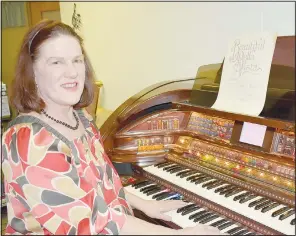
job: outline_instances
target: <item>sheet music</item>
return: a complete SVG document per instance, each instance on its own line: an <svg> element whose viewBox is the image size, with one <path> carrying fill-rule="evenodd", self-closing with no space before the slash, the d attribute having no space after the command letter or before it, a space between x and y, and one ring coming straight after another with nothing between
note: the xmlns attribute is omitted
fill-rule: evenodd
<svg viewBox="0 0 296 236"><path fill-rule="evenodd" d="M9 117L10 115L10 110L9 106L8 97L6 96L2 96L1 108L2 112L1 117Z"/></svg>
<svg viewBox="0 0 296 236"><path fill-rule="evenodd" d="M6 86L2 81L1 83L1 105L0 103L2 113L1 114L1 118L4 117L9 117L10 115L10 111L8 98L6 94Z"/></svg>
<svg viewBox="0 0 296 236"><path fill-rule="evenodd" d="M275 34L265 32L264 33L260 33L237 38L230 43L227 55L226 56L224 62L219 91L217 98L212 108L229 112L258 116L262 110L265 102L270 71L277 35Z"/></svg>

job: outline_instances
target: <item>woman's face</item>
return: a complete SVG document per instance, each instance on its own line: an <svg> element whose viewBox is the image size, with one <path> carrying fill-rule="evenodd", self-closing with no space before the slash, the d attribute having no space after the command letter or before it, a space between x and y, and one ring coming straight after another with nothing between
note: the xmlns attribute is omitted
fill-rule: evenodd
<svg viewBox="0 0 296 236"><path fill-rule="evenodd" d="M66 106L72 106L79 102L84 88L85 78L86 73L84 60L79 42L74 37L65 35L58 35L47 40L40 46L38 55L33 67L34 68L35 80L38 86L38 93L47 105L52 104Z"/></svg>

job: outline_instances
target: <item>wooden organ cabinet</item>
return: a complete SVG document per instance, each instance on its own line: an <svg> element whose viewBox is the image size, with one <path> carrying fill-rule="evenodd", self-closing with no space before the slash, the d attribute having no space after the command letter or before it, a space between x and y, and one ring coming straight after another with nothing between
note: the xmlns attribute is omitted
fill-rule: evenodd
<svg viewBox="0 0 296 236"><path fill-rule="evenodd" d="M106 150L122 178L126 189L142 198L159 200L172 199L184 199L190 202L186 207L169 213L172 217L172 223L149 218L139 211L135 212L136 216L155 223L177 228L191 226L198 223L211 225L218 228L223 232L233 235L295 235L295 88L295 36L278 37L273 59L265 105L261 114L257 117L220 111L210 108L215 101L219 90L219 70L215 78L206 77L161 83L150 87L134 96L121 105L108 119L100 129ZM256 145L240 141L242 131L247 124L266 128L262 145ZM260 135L253 131L253 137Z"/></svg>

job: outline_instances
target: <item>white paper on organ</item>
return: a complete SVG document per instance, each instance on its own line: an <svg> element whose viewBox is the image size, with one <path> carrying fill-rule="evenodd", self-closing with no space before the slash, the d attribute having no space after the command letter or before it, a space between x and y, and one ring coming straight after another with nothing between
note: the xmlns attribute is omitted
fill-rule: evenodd
<svg viewBox="0 0 296 236"><path fill-rule="evenodd" d="M230 43L224 62L219 91L217 98L212 108L229 112L258 116L262 110L265 102L270 71L277 35L276 34L268 33L259 33L257 34L237 38Z"/></svg>
<svg viewBox="0 0 296 236"><path fill-rule="evenodd" d="M244 122L242 129L241 134L239 141L242 142L262 147L266 131L267 127L263 125L260 125L247 122Z"/></svg>

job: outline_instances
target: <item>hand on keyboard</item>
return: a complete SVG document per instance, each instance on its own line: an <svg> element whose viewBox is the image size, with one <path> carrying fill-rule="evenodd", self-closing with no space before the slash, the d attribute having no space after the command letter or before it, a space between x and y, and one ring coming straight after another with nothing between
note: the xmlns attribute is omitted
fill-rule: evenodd
<svg viewBox="0 0 296 236"><path fill-rule="evenodd" d="M189 204L185 202L180 200L170 200L162 201L150 200L146 200L144 205L142 209L143 212L150 217L153 218L169 221L171 221L171 217L167 215L163 214L165 213L188 205Z"/></svg>
<svg viewBox="0 0 296 236"><path fill-rule="evenodd" d="M221 233L218 229L214 227L201 224L197 224L196 226L192 227L185 228L178 230L177 231L177 235L227 235L229 234Z"/></svg>

